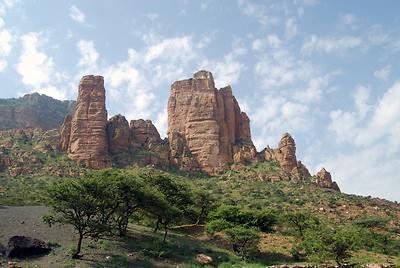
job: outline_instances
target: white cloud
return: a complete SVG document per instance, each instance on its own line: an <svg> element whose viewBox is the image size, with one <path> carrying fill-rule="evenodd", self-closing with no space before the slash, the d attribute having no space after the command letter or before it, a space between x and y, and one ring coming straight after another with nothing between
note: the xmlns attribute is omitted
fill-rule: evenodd
<svg viewBox="0 0 400 268"><path fill-rule="evenodd" d="M306 105L288 100L288 99L280 96L266 95L260 101L255 109L253 109L250 115L253 125L258 126L259 130L253 139L258 150L261 150L268 145L276 146L282 133L288 132L292 133L297 133L307 131L310 129L313 123L313 119L309 117L310 112L310 108Z"/></svg>
<svg viewBox="0 0 400 268"><path fill-rule="evenodd" d="M150 21L154 21L159 18L159 15L156 13L148 13L146 16Z"/></svg>
<svg viewBox="0 0 400 268"><path fill-rule="evenodd" d="M33 32L21 36L21 39L23 48L23 52L20 56L19 61L17 65L17 69L18 73L22 76L22 82L27 85L32 86L37 88L49 82L50 78L54 71L54 64L53 59L44 53L38 50L40 34Z"/></svg>
<svg viewBox="0 0 400 268"><path fill-rule="evenodd" d="M308 62L296 59L290 52L290 51L282 47L273 48L264 53L256 64L254 70L259 77L263 87L270 90L274 88L296 84L296 83L308 81L312 76L314 72L314 67ZM277 45L275 41L271 44ZM275 40L275 38L271 39Z"/></svg>
<svg viewBox="0 0 400 268"><path fill-rule="evenodd" d="M362 44L362 39L358 37L351 36L347 36L339 38L335 38L327 37L328 38L318 37L317 35L313 35L307 39L303 45L301 49L302 53L308 55L314 52L323 52L327 53L338 52L342 52L346 50L351 49L358 47Z"/></svg>
<svg viewBox="0 0 400 268"><path fill-rule="evenodd" d="M258 5L251 2L247 0L238 0L238 4L241 11L247 16L257 19L257 20L261 25L266 26L272 26L277 24L279 20L276 16L270 15L267 14L266 9L264 5Z"/></svg>
<svg viewBox="0 0 400 268"><path fill-rule="evenodd" d="M147 51L144 57L145 62L148 63L154 60L161 59L165 59L173 61L180 60L183 58L191 58L192 51L192 41L190 37L186 36L170 38L165 39L158 43L150 46Z"/></svg>
<svg viewBox="0 0 400 268"><path fill-rule="evenodd" d="M12 36L9 30L5 29L4 29L0 31L0 54L4 56L6 56L10 54L12 47L11 45L12 41Z"/></svg>
<svg viewBox="0 0 400 268"><path fill-rule="evenodd" d="M86 16L85 15L79 8L75 6L71 6L69 11L69 15L71 19L77 22L84 24L86 20Z"/></svg>
<svg viewBox="0 0 400 268"><path fill-rule="evenodd" d="M287 20L285 26L285 37L288 39L290 39L296 36L298 32L297 24L296 23L294 18L291 18Z"/></svg>
<svg viewBox="0 0 400 268"><path fill-rule="evenodd" d="M384 81L388 79L391 73L392 67L391 65L386 65L381 69L377 70L374 72L374 76L379 79Z"/></svg>
<svg viewBox="0 0 400 268"><path fill-rule="evenodd" d="M157 117L155 122L154 123L155 126L159 132L159 133L162 138L167 136L168 122L168 115L166 110L157 114Z"/></svg>
<svg viewBox="0 0 400 268"><path fill-rule="evenodd" d="M99 57L99 54L95 48L94 42L92 41L83 40L79 40L77 44L77 47L81 55L78 65L83 67L89 70L96 70L97 68L97 61Z"/></svg>
<svg viewBox="0 0 400 268"><path fill-rule="evenodd" d="M201 63L198 69L205 69L213 72L215 80L215 87L219 88L238 83L241 74L245 68L245 64L240 61L240 57L247 54L247 49L240 44L235 42L233 49L228 54L224 55L223 60L206 60Z"/></svg>
<svg viewBox="0 0 400 268"><path fill-rule="evenodd" d="M35 92L49 96L59 100L63 100L67 99L67 93L65 90L59 89L54 86L49 86L47 87L43 87L39 89L35 89L31 91L34 92Z"/></svg>
<svg viewBox="0 0 400 268"><path fill-rule="evenodd" d="M353 151L346 153L339 153L329 157L318 165L328 168L334 176L334 178L339 184L342 190L348 193L367 195L395 200L400 200L399 190L400 188L400 180L398 180L398 167L400 164L399 158L389 152L386 144L376 144L378 145L369 146L360 150Z"/></svg>
<svg viewBox="0 0 400 268"><path fill-rule="evenodd" d="M400 98L400 82L397 82L390 88L386 92L376 105L371 118L369 121L358 134L356 142L360 145L366 146L376 142L379 142L381 139L386 140L390 143L390 145L398 148L400 144L400 140L398 138L398 133L400 133L400 121L398 120L398 116L400 113L400 102L398 101Z"/></svg>
<svg viewBox="0 0 400 268"><path fill-rule="evenodd" d="M356 21L356 18L354 14L350 13L345 13L347 14L343 14L339 15L339 19L341 24L346 26L350 26L352 29L356 29L355 25Z"/></svg>
<svg viewBox="0 0 400 268"><path fill-rule="evenodd" d="M0 72L3 72L7 66L7 62L5 60L1 60L0 58Z"/></svg>

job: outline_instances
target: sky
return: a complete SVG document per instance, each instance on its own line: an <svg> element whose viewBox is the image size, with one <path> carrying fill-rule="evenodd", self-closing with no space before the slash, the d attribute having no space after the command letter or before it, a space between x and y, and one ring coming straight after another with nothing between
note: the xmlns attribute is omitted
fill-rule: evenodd
<svg viewBox="0 0 400 268"><path fill-rule="evenodd" d="M174 81L189 78L198 70L205 69L213 73L218 88L231 85L241 107L250 117L253 140L259 151L266 146L276 147L283 132L290 132L297 143L297 155L313 174L323 167L329 170L343 192L400 201L400 73L399 69L400 61L400 0L334 0L263 0L198 0L152 0L144 1L118 0L108 1L0 0L0 98L18 97L31 92L38 92L59 99L76 99L79 80L84 74L95 74L104 76L109 117L121 113L129 120L142 118L152 120L162 136L166 136L167 126L166 106L171 85Z"/></svg>

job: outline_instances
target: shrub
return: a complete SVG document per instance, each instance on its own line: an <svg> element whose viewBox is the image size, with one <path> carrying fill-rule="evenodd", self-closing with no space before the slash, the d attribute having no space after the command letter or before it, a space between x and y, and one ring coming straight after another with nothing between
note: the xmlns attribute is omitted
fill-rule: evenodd
<svg viewBox="0 0 400 268"><path fill-rule="evenodd" d="M248 228L240 226L236 226L225 230L225 232L228 237L233 249L236 254L244 258L249 258L254 257L257 252L258 254L258 246L260 239L259 233L257 229L253 228Z"/></svg>

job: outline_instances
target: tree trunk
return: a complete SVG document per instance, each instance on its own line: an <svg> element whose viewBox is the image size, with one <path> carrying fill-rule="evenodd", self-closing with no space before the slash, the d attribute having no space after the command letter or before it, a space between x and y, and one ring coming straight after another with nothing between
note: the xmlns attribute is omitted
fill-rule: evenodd
<svg viewBox="0 0 400 268"><path fill-rule="evenodd" d="M156 233L158 231L160 222L160 219L157 219L156 226L155 225L154 233Z"/></svg>
<svg viewBox="0 0 400 268"><path fill-rule="evenodd" d="M76 251L72 256L73 259L75 259L79 257L81 255L79 255L81 251L81 247L83 238L83 235L80 231L79 236L79 238Z"/></svg>
<svg viewBox="0 0 400 268"><path fill-rule="evenodd" d="M163 240L164 243L166 240L166 239L168 232L167 223L165 223L164 226L164 231L165 229Z"/></svg>

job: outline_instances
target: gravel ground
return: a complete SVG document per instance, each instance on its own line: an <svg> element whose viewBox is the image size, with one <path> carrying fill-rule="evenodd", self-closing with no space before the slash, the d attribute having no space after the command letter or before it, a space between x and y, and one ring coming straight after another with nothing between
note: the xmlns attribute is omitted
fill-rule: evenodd
<svg viewBox="0 0 400 268"><path fill-rule="evenodd" d="M50 241L57 241L59 244L72 243L75 237L72 228L69 226L63 226L57 225L50 227L43 222L42 218L48 211L47 207L40 206L16 207L0 206L0 243L6 245L9 238L16 235L32 236L30 237L41 239L47 242Z"/></svg>

